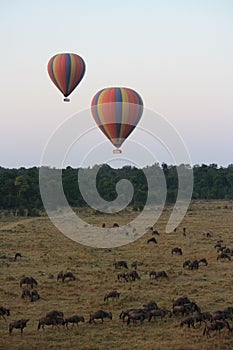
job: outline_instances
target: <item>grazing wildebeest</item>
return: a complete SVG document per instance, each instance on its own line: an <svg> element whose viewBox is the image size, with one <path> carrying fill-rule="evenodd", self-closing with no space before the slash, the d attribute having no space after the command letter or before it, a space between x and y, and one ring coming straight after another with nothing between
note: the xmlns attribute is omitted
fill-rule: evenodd
<svg viewBox="0 0 233 350"><path fill-rule="evenodd" d="M65 325L65 321L63 317L54 317L46 316L41 318L40 318L38 322L38 328L37 326L38 331L42 326L43 331L44 330L44 326L47 325L57 326L58 329L59 327L59 325Z"/></svg>
<svg viewBox="0 0 233 350"><path fill-rule="evenodd" d="M228 259L226 260L231 261L231 257L226 253L220 253L217 257L217 261L219 260L222 261L220 260L225 260Z"/></svg>
<svg viewBox="0 0 233 350"><path fill-rule="evenodd" d="M208 262L206 258L203 258L198 260L199 266L201 263L204 264L206 266L208 266Z"/></svg>
<svg viewBox="0 0 233 350"><path fill-rule="evenodd" d="M138 280L140 280L141 279L139 275L136 270L132 270L134 271L130 271L128 274L129 280L133 281Z"/></svg>
<svg viewBox="0 0 233 350"><path fill-rule="evenodd" d="M16 259L19 258L21 259L22 256L21 253L19 253L17 252L14 257L14 261L18 260Z"/></svg>
<svg viewBox="0 0 233 350"><path fill-rule="evenodd" d="M183 267L184 268L188 267L191 263L191 260L186 260L185 262L184 260Z"/></svg>
<svg viewBox="0 0 233 350"><path fill-rule="evenodd" d="M161 317L161 321L165 316L171 317L172 316L172 312L170 310L164 309L151 309L153 310L148 310L148 321L150 322L153 317L155 321L156 319L156 317Z"/></svg>
<svg viewBox="0 0 233 350"><path fill-rule="evenodd" d="M136 270L138 266L138 265L136 261L131 264L131 268Z"/></svg>
<svg viewBox="0 0 233 350"><path fill-rule="evenodd" d="M68 323L71 323L72 324L72 328L71 326L72 329L75 323L78 327L78 323L81 322L85 322L84 317L82 316L77 315L73 315L73 316L65 318L64 322L65 322L66 327L68 328Z"/></svg>
<svg viewBox="0 0 233 350"><path fill-rule="evenodd" d="M152 243L157 244L157 242L155 238L153 237L152 237L146 241L148 242L146 243Z"/></svg>
<svg viewBox="0 0 233 350"><path fill-rule="evenodd" d="M173 300L173 304L172 307L175 308L173 307L178 306L186 304L190 304L191 302L188 297L184 296L185 297L178 297L178 298Z"/></svg>
<svg viewBox="0 0 233 350"><path fill-rule="evenodd" d="M111 312L107 312L103 310L99 310L95 312L92 312L90 315L89 323L95 322L95 319L101 319L102 324L103 323L103 319L106 318L110 319L111 321L112 319L112 314Z"/></svg>
<svg viewBox="0 0 233 350"><path fill-rule="evenodd" d="M209 238L213 237L213 232L209 231L204 231L203 234L205 237Z"/></svg>
<svg viewBox="0 0 233 350"><path fill-rule="evenodd" d="M145 319L147 317L145 312L141 311L132 311L130 312L129 312L127 321L127 325L129 325L131 321L135 321L139 320L142 323Z"/></svg>
<svg viewBox="0 0 233 350"><path fill-rule="evenodd" d="M115 291L112 291L105 295L104 300L105 301L111 298L112 299L116 298L114 299L119 299L120 293L114 290Z"/></svg>
<svg viewBox="0 0 233 350"><path fill-rule="evenodd" d="M151 277L149 278L154 277L157 281L157 279L162 278L166 278L167 280L169 279L167 273L164 271L160 271L158 272L154 271L150 271L149 276Z"/></svg>
<svg viewBox="0 0 233 350"><path fill-rule="evenodd" d="M143 308L139 308L139 309L134 308L128 309L124 311L121 312L119 316L119 319L122 319L124 323L126 316L128 320L128 318L131 313L142 313L146 316L147 316L149 311L153 309L146 308L147 307Z"/></svg>
<svg viewBox="0 0 233 350"><path fill-rule="evenodd" d="M22 319L18 320L10 322L9 327L9 334L11 334L13 329L16 328L14 329L19 329L21 330L21 334L23 333L23 329L26 327L27 323L30 320L28 319Z"/></svg>
<svg viewBox="0 0 233 350"><path fill-rule="evenodd" d="M33 302L40 299L40 296L38 292L36 291L38 290L32 290L31 295L31 300L30 298L31 302Z"/></svg>
<svg viewBox="0 0 233 350"><path fill-rule="evenodd" d="M159 309L157 303L153 301L148 302L147 304L143 304L143 307L149 310L155 309Z"/></svg>
<svg viewBox="0 0 233 350"><path fill-rule="evenodd" d="M208 322L205 327L203 333L203 335L206 335L207 337L211 337L210 333L211 331L215 331L220 333L221 330L225 328L227 328L230 334L231 331L232 333L232 329L227 321L215 321L211 322Z"/></svg>
<svg viewBox="0 0 233 350"><path fill-rule="evenodd" d="M188 317L187 317L181 321L180 326L180 327L184 327L182 326L187 325L189 329L192 325L193 328L195 328L195 324L194 326L196 319L194 316L190 316Z"/></svg>
<svg viewBox="0 0 233 350"><path fill-rule="evenodd" d="M127 283L129 281L129 277L128 273L122 272L120 273L118 273L117 277L118 281L121 280L125 280Z"/></svg>
<svg viewBox="0 0 233 350"><path fill-rule="evenodd" d="M119 224L118 223L114 223L113 225L114 229L115 227L119 227Z"/></svg>
<svg viewBox="0 0 233 350"><path fill-rule="evenodd" d="M31 293L29 289L25 288L22 290L21 298L26 300L28 298L30 301L31 299Z"/></svg>
<svg viewBox="0 0 233 350"><path fill-rule="evenodd" d="M154 235L160 235L158 231L157 230L153 230L152 233Z"/></svg>
<svg viewBox="0 0 233 350"><path fill-rule="evenodd" d="M64 317L64 313L60 311L56 310L53 310L51 311L47 313L46 312L46 317L54 318L59 317L57 318L62 318Z"/></svg>
<svg viewBox="0 0 233 350"><path fill-rule="evenodd" d="M191 270L197 270L199 268L199 264L198 260L193 260L195 261L190 261L192 262L188 265L188 269Z"/></svg>
<svg viewBox="0 0 233 350"><path fill-rule="evenodd" d="M37 287L38 283L33 277L23 277L20 281L20 287L22 287L24 283L25 284L28 286L30 285L31 289L32 288L36 285Z"/></svg>
<svg viewBox="0 0 233 350"><path fill-rule="evenodd" d="M173 254L182 255L183 254L182 249L178 247L176 247L172 249L172 256Z"/></svg>
<svg viewBox="0 0 233 350"><path fill-rule="evenodd" d="M70 279L68 280L72 281L76 280L76 278L72 272L68 272L64 273L61 271L60 271L57 276L57 282L60 278L61 279L63 283L65 280L66 279Z"/></svg>
<svg viewBox="0 0 233 350"><path fill-rule="evenodd" d="M6 319L5 316L10 316L10 309L4 308L6 307L1 306L0 309L0 319L2 317L5 321L6 323Z"/></svg>
<svg viewBox="0 0 233 350"><path fill-rule="evenodd" d="M128 269L128 266L126 261L118 261L114 263L115 269L119 268L123 268L121 267Z"/></svg>

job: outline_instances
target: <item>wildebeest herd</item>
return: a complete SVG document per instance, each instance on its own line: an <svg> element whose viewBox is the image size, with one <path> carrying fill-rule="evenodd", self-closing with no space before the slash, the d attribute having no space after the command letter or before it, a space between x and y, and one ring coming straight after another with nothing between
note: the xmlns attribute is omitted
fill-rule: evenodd
<svg viewBox="0 0 233 350"><path fill-rule="evenodd" d="M70 316L64 315L64 311L54 310L50 311L40 317L36 322L35 330L44 330L50 326L55 329L59 329L63 327L69 329L69 324L72 324L71 329L80 323L85 323L85 319L91 325L99 322L105 324L105 320L110 321L122 322L125 326L133 326L138 324L142 326L147 322L157 322L157 320L169 322L171 318L175 319L180 328L194 329L198 330L202 325L203 327L201 334L210 338L212 333L216 332L220 333L224 328L232 334L233 307L229 305L222 309L213 311L205 310L204 305L200 305L187 296L175 297L168 308L159 306L159 302L154 300L145 302L143 305L128 305L129 308L124 309L118 314L110 311L112 303L119 303L124 293L121 293L117 289L107 291L101 297L103 302L108 306L108 310L101 308L94 310L88 310L88 317L70 312ZM175 277L170 273L161 269L156 270L149 267L144 268L143 274L140 268L140 263L134 261L130 264L125 260L119 260L112 263L111 268L119 287L136 283L141 283L141 281L146 279L152 283L169 283ZM184 249L179 247L174 247L172 250L171 259L182 259L180 269L184 271L189 270L192 274L200 268L209 268L210 264L205 257L191 257L187 260L183 260ZM31 302L39 301L42 298L35 288L39 287L40 281L32 277L22 277L19 282L21 290L21 297L26 303L28 299ZM218 241L215 246L217 253L216 260L219 264L224 261L231 262L231 257L233 254L233 250L229 248L222 242ZM26 317L9 322L9 334L18 329L23 335L23 330L31 320ZM76 276L70 271L66 272L61 271L57 273L56 283L62 286L67 282L73 282L78 280ZM7 322L7 317L11 316L11 310L2 305L0 308L0 317ZM153 229L151 233L153 236L145 241L145 245L152 242L155 234L159 237L159 232ZM187 236L187 231L183 229L183 235ZM212 238L212 236L206 235L206 238ZM155 243L159 246L159 241Z"/></svg>

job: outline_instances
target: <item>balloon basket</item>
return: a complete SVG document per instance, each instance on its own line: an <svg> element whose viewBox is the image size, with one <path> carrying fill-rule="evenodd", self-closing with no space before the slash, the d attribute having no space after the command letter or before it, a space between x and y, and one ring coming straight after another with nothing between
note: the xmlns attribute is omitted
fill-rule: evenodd
<svg viewBox="0 0 233 350"><path fill-rule="evenodd" d="M114 151L113 149L113 154L121 154L123 152L119 149L115 149Z"/></svg>
<svg viewBox="0 0 233 350"><path fill-rule="evenodd" d="M64 100L62 101L66 102L70 102L70 99L68 98L64 98Z"/></svg>

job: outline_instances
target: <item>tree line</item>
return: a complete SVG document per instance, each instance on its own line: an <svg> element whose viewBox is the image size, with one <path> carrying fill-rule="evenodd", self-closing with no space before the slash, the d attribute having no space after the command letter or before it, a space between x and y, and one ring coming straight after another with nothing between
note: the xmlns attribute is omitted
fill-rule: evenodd
<svg viewBox="0 0 233 350"><path fill-rule="evenodd" d="M135 210L142 210L146 202L149 204L160 203L164 197L164 186L166 186L166 203L175 203L178 190L178 180L177 169L190 171L191 167L183 164L176 166L163 163L162 165L157 164L141 169L129 166L125 166L119 169L114 169L107 165L95 166L91 168L83 169L73 168L69 166L62 170L62 183L65 195L68 202L72 207L85 207L87 204L80 191L78 177L81 171L83 172L84 184L82 190L88 195L92 195L94 183L93 179L95 180L97 192L110 206L112 201L118 199L120 203L124 203L127 192L127 183L123 182L118 194L116 184L123 179L129 180L133 187L133 195L129 204ZM43 209L43 204L40 193L39 182L39 167L11 169L0 167L0 210L12 211L14 214L21 215L38 215ZM218 167L218 164L203 165L196 165L192 167L194 178L192 199L233 199L233 163L225 167ZM52 168L47 168L50 175L48 178L48 188L54 189L54 174L59 170ZM60 205L58 200L57 207ZM152 188L150 183L153 183Z"/></svg>

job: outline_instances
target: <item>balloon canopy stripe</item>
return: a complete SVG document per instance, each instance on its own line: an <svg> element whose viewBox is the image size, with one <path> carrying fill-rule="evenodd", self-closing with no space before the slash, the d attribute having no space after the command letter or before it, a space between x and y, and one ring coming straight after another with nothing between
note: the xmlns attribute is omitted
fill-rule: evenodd
<svg viewBox="0 0 233 350"><path fill-rule="evenodd" d="M110 87L111 88L102 89L93 97L91 105L93 117L99 127L105 135L109 138L113 145L119 148L125 140L132 132L141 118L143 111L143 102L139 94L130 88Z"/></svg>
<svg viewBox="0 0 233 350"><path fill-rule="evenodd" d="M70 95L71 93L81 81L85 73L85 64L83 59L79 56L75 54L69 53L61 53L63 54L58 54L54 56L49 60L48 65L48 73L51 79L56 86L62 93L66 97Z"/></svg>

